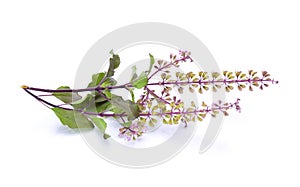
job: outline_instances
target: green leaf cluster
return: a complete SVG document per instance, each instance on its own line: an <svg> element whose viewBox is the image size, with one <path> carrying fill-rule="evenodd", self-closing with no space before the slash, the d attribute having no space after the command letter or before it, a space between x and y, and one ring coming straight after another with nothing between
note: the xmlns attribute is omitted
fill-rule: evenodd
<svg viewBox="0 0 300 187"><path fill-rule="evenodd" d="M149 53L150 61L150 65L148 71L142 71L139 76L136 72L136 66L132 67L132 76L130 82L133 87L126 87L132 96L132 100L125 100L120 96L112 94L108 88L117 84L117 81L113 78L115 71L119 66L121 62L119 56L111 51L111 57L109 60L109 67L107 72L100 72L92 75L92 78L86 88L96 88L86 95L84 97L75 92L70 92L70 87L66 86L62 86L56 89L62 91L51 94L64 103L72 107L74 109L68 109L60 107L51 108L63 125L65 125L72 129L79 128L93 128L96 126L103 135L105 139L111 137L106 132L107 124L105 120L96 115L88 115L92 113L97 114L106 112L110 112L121 115L126 115L126 121L123 120L122 125L126 127L130 125L135 118L139 117L140 111L139 107L134 101L134 89L140 89L146 86L148 82L148 76L152 69L154 62L154 57Z"/></svg>
<svg viewBox="0 0 300 187"><path fill-rule="evenodd" d="M129 100L125 100L120 96L118 96L114 95L111 100L111 103L114 108L114 112L116 112L120 114L124 113L128 115L127 116L128 121L132 121L133 120L139 116L139 108L137 104Z"/></svg>

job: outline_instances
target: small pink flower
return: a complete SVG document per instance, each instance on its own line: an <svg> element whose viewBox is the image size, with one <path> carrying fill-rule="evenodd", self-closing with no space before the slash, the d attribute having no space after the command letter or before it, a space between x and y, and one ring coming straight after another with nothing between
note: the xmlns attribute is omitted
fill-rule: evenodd
<svg viewBox="0 0 300 187"><path fill-rule="evenodd" d="M144 124L140 123L136 122L138 121L133 121L131 125L128 127L124 127L120 128L120 130L119 137L123 138L128 141L134 140L136 139L144 133L146 132L146 126Z"/></svg>

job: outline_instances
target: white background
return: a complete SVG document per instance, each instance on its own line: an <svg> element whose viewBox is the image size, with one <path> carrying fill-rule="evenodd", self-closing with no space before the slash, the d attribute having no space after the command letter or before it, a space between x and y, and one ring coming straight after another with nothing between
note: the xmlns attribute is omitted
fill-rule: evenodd
<svg viewBox="0 0 300 187"><path fill-rule="evenodd" d="M137 186L153 186L157 185L180 186L186 185L219 186L299 186L300 148L300 126L298 118L299 99L297 67L300 61L299 51L300 47L300 8L296 0L272 1L261 0L243 1L239 0L215 1L168 1L164 0L140 1L18 1L0 1L0 67L1 85L0 172L0 186ZM201 131L186 149L173 159L161 165L146 169L129 169L113 165L103 160L91 151L79 135L63 128L53 113L32 98L18 87L25 84L41 87L55 88L60 85L72 85L77 68L84 55L94 42L108 33L122 26L144 21L154 21L170 23L184 28L197 36L210 50L221 68L231 70L248 69L267 70L280 81L280 85L274 85L264 91L248 92L234 92L228 95L228 99L241 98L242 114L233 113L225 119L222 130L213 147L204 154L198 154Z"/></svg>

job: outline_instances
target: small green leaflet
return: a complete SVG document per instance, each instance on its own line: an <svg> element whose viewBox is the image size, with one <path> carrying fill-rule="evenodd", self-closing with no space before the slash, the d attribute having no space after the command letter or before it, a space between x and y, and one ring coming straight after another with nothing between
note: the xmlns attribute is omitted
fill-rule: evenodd
<svg viewBox="0 0 300 187"><path fill-rule="evenodd" d="M52 95L56 97L58 99L65 103L71 103L73 101L77 101L81 99L82 98L78 93L72 92L54 92ZM56 89L58 90L70 90L70 87L66 86L62 86L58 88Z"/></svg>
<svg viewBox="0 0 300 187"><path fill-rule="evenodd" d="M107 127L107 123L101 118L95 117L91 117L91 119L95 125L103 134L104 139L106 139L110 137L110 135L106 134L105 131Z"/></svg>
<svg viewBox="0 0 300 187"><path fill-rule="evenodd" d="M110 77L106 77L105 80L101 85L101 87L103 87L112 86L117 84L117 81L114 79Z"/></svg>
<svg viewBox="0 0 300 187"><path fill-rule="evenodd" d="M116 108L116 109L121 111L127 114L127 116L128 120L132 120L138 117L139 115L139 108L137 104L129 100L124 100L122 97L113 95L111 102L112 106Z"/></svg>
<svg viewBox="0 0 300 187"><path fill-rule="evenodd" d="M73 129L76 128L93 128L94 126L92 122L88 120L88 118L82 114L78 112L71 110L67 110L60 108L52 108L52 109L58 118L60 119L61 123Z"/></svg>
<svg viewBox="0 0 300 187"><path fill-rule="evenodd" d="M146 86L148 82L148 77L146 73L144 72L142 72L132 83L133 86L138 89L142 88Z"/></svg>
<svg viewBox="0 0 300 187"><path fill-rule="evenodd" d="M132 102L134 102L135 104L135 100L134 91L133 93L134 88L126 88L130 93Z"/></svg>
<svg viewBox="0 0 300 187"><path fill-rule="evenodd" d="M108 134L104 133L103 138L106 139L110 138L111 136Z"/></svg>
<svg viewBox="0 0 300 187"><path fill-rule="evenodd" d="M109 61L110 61L109 67L106 77L111 77L113 76L115 71L114 70L118 68L120 64L120 59L119 55L113 53L113 50L112 52L111 50L112 56Z"/></svg>
<svg viewBox="0 0 300 187"><path fill-rule="evenodd" d="M138 89L140 89L144 87L148 84L148 76L152 69L154 62L155 64L155 60L153 56L153 54L152 56L149 52L150 61L150 65L148 71L144 71L138 76L137 77L136 68L137 70L136 66L133 66L132 69L132 75L131 82L134 87Z"/></svg>
<svg viewBox="0 0 300 187"><path fill-rule="evenodd" d="M136 66L132 66L132 72L130 82L134 81L137 77L136 70L137 69ZM134 90L134 86L133 88L131 87L126 87L126 89L130 92L131 96L132 103L133 102L135 102L135 98L133 90Z"/></svg>
<svg viewBox="0 0 300 187"><path fill-rule="evenodd" d="M147 70L147 75L150 73L155 62L155 60L152 54L149 53L150 61L150 66L148 72Z"/></svg>
<svg viewBox="0 0 300 187"><path fill-rule="evenodd" d="M92 80L88 85L88 87L94 87L98 86L98 85L103 78L104 78L105 74L106 73L100 72L102 73L93 74L92 76Z"/></svg>
<svg viewBox="0 0 300 187"><path fill-rule="evenodd" d="M131 67L132 71L131 80L129 81L132 81L136 79L138 77L136 71L137 69L135 65Z"/></svg>

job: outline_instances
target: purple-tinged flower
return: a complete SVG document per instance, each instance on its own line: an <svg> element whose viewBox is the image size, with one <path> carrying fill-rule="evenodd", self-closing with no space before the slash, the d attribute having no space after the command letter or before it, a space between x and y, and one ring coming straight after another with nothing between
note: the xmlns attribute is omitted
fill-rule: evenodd
<svg viewBox="0 0 300 187"><path fill-rule="evenodd" d="M139 137L144 133L146 132L146 128L145 124L138 121L133 121L131 125L128 127L123 127L119 129L120 133L119 132L119 137L123 138L128 141L135 140Z"/></svg>

